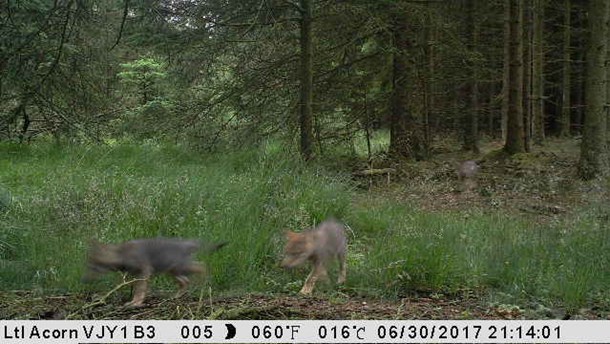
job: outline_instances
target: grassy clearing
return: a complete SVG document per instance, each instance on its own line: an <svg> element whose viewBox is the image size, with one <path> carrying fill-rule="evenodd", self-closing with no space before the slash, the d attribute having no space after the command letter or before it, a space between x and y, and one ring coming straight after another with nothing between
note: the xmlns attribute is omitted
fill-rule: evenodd
<svg viewBox="0 0 610 344"><path fill-rule="evenodd" d="M600 301L608 305L609 295L605 286L610 280L609 266L610 230L594 216L598 210L590 209L581 217L546 226L500 214L494 215L456 213L441 215L395 209L401 207L383 203L357 213L358 228L369 233L368 255L361 265L366 273L360 278L355 278L358 287L372 293L371 286L379 290L385 286L385 292L391 295L401 295L415 290L457 292L482 288L509 294L511 303L536 300L553 303L557 301L567 308L581 307L590 302Z"/></svg>
<svg viewBox="0 0 610 344"><path fill-rule="evenodd" d="M349 204L349 195L340 181L300 167L294 161L278 159L263 152L252 151L228 156L205 158L179 150L157 147L116 146L112 147L72 147L60 149L47 147L3 147L2 185L13 194L13 202L9 211L2 215L3 235L0 239L4 243L1 255L3 267L0 282L3 288L29 288L79 290L87 242L94 237L102 241L115 242L138 237L175 236L232 241L227 251L211 257L211 265L224 273L215 275L215 284L221 289L263 290L275 278L270 275L275 273L281 229L308 226L330 215L343 216Z"/></svg>
<svg viewBox="0 0 610 344"><path fill-rule="evenodd" d="M425 213L412 206L355 190L347 179L313 167L306 167L275 144L248 151L207 157L176 147L115 145L111 146L0 146L0 187L12 194L12 201L0 214L0 288L36 290L52 292L106 291L119 277L110 275L95 285L81 285L87 242L92 238L113 243L138 237L177 236L230 241L230 246L206 259L213 271L210 282L215 293L239 294L246 292L297 292L306 274L304 271L286 272L278 268L284 229L307 227L331 215L345 220L353 230L350 245L348 283L342 290L349 295L396 297L416 292L448 293L470 291L502 292L512 302L531 300L574 308L593 303L607 307L610 301L606 286L610 284L610 239L607 207L585 209L577 215L544 226L499 213L490 215L477 212ZM173 283L166 279L156 279L161 288ZM321 286L321 291L331 291L330 287Z"/></svg>

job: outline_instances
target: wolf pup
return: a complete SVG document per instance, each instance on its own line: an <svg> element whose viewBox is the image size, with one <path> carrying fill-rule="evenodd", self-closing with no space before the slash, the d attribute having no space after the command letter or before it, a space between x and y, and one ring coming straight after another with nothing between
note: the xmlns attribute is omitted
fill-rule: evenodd
<svg viewBox="0 0 610 344"><path fill-rule="evenodd" d="M315 228L299 233L288 231L286 233L287 242L284 251L285 256L280 266L286 268L292 268L301 265L307 261L312 262L313 268L306 280L300 292L302 294L307 295L311 294L317 281L320 277L327 278L327 266L330 261L336 258L339 262L339 266L340 270L337 283L342 284L346 279L346 259L347 241L345 225L333 219L322 222Z"/></svg>
<svg viewBox="0 0 610 344"><path fill-rule="evenodd" d="M195 273L205 273L205 267L197 262L193 261L193 256L201 247L200 241L168 238L154 238L134 240L118 244L104 244L92 241L88 255L88 270L83 279L85 281L93 279L98 276L109 271L120 271L128 273L140 279L136 282L133 300L127 303L126 306L136 307L142 305L146 295L148 279L154 274L167 273L173 276L179 285L179 289L176 295L177 298L185 293L189 283L189 275ZM226 242L204 247L206 251L212 252L227 244Z"/></svg>
<svg viewBox="0 0 610 344"><path fill-rule="evenodd" d="M458 168L457 173L459 181L463 184L463 188L467 191L469 191L475 187L476 187L476 182L475 178L480 168L480 167L475 161L471 160L463 161Z"/></svg>

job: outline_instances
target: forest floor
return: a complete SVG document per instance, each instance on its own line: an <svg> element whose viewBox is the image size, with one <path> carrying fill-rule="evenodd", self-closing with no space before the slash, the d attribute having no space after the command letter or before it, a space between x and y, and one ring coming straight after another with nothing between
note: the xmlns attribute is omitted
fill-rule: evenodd
<svg viewBox="0 0 610 344"><path fill-rule="evenodd" d="M133 309L120 306L128 300L128 292L116 293L101 301L85 294L48 295L30 291L0 291L0 319L265 319L610 319L610 310L593 307L570 312L536 305L506 305L485 296L471 294L450 296L441 294L415 295L397 300L390 300L353 297L339 292L306 297L283 294L247 294L211 298L206 295L187 295L178 300L162 297L169 292L153 290L144 307ZM395 167L397 174L389 185L383 175L374 180L360 179L364 197L394 198L398 201L417 205L424 211L440 212L455 211L467 214L467 210L500 211L530 218L535 221L545 222L572 214L579 207L595 200L609 197L606 182L583 183L577 180L578 142L574 141L549 142L544 148L536 148L531 153L508 157L502 155L499 144L487 144L479 156L469 156L448 148L446 153L441 147L432 160L383 167ZM469 190L463 190L456 177L456 166L465 159L476 159L481 166L476 186Z"/></svg>
<svg viewBox="0 0 610 344"><path fill-rule="evenodd" d="M531 152L509 156L502 153L502 142L488 142L481 145L481 153L477 155L470 153L455 151L455 143L448 142L436 148L433 157L429 160L382 167L394 167L398 178L391 184L386 184L384 175L373 181L361 179L361 186L370 188L372 193L385 197L391 197L400 202L407 202L415 205L424 211L459 211L480 210L486 212L502 212L514 215L525 216L533 220L544 222L570 214L581 206L605 200L610 200L610 193L607 180L583 182L578 178L577 167L580 151L580 140L555 140L551 139L543 146L533 146ZM460 162L474 159L480 166L480 170L470 188L459 183L456 172Z"/></svg>
<svg viewBox="0 0 610 344"><path fill-rule="evenodd" d="M183 297L178 300L160 297L155 293L148 298L144 306L137 308L129 308L121 306L124 301L117 298L111 298L102 303L90 299L82 295L52 295L38 296L30 292L0 292L0 319L103 319L107 320L120 319L131 320L154 319L201 319L220 320L231 319L254 320L295 319L431 319L450 319L457 320L480 319L585 319L610 320L610 313L606 310L584 308L574 313L567 313L563 310L546 308L528 309L513 305L492 303L476 297L444 297L440 295L433 295L429 297L410 297L399 300L318 296L311 297L280 295L249 294L237 296L216 298L209 300L192 295Z"/></svg>

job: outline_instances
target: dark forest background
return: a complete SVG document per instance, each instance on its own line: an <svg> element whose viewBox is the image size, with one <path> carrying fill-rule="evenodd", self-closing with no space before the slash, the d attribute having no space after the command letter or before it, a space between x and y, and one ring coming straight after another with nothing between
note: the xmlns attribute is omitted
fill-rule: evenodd
<svg viewBox="0 0 610 344"><path fill-rule="evenodd" d="M72 142L122 140L152 140L182 143L210 150L254 144L271 135L293 143L305 159L331 154L334 146L349 147L357 137L369 140L380 128L389 131L389 157L425 160L434 154L434 142L449 135L458 138L464 149L477 152L481 138L501 139L508 154L530 151L533 145L543 145L547 136L583 137L580 169L582 177L591 178L607 168L607 83L608 5L603 1L577 2L553 0L487 1L317 1L313 0L199 1L2 1L0 60L0 139L27 142L42 136Z"/></svg>

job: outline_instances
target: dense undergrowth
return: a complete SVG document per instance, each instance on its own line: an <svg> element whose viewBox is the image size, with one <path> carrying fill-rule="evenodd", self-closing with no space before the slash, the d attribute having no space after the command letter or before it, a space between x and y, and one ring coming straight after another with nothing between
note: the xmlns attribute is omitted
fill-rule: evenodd
<svg viewBox="0 0 610 344"><path fill-rule="evenodd" d="M93 286L81 283L88 241L93 238L107 242L115 242L141 237L174 236L231 242L225 249L202 259L208 262L211 272L207 285L217 294L297 292L306 274L304 270L289 272L279 269L284 230L308 227L330 216L344 220L351 228L348 262L348 283L339 290L346 295L391 298L420 293L464 293L499 297L514 303L534 301L547 305L575 308L593 304L603 307L610 305L610 234L607 206L592 204L574 214L544 224L500 211L485 212L478 210L439 212L423 212L416 203L403 202L355 187L349 176L327 171L314 163L307 167L278 143L227 154L205 155L178 147L149 145L67 146L0 145L0 190L2 203L0 217L0 290L25 289L49 293L105 291L119 281L117 275L109 275ZM161 277L154 282L163 289L174 282ZM336 291L332 282L320 288L320 293Z"/></svg>

